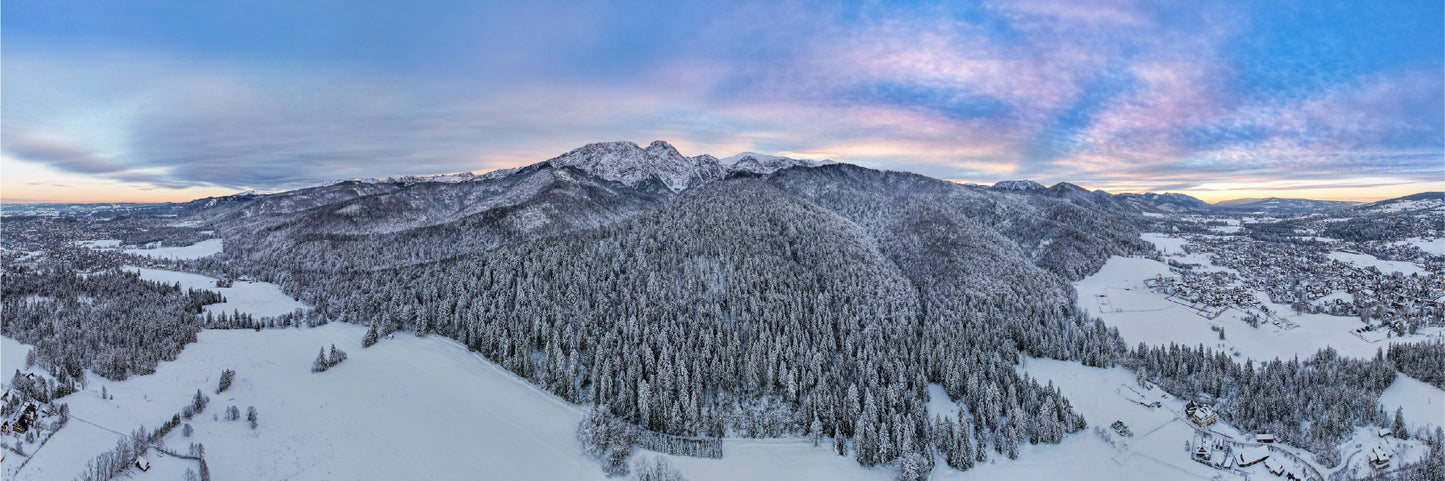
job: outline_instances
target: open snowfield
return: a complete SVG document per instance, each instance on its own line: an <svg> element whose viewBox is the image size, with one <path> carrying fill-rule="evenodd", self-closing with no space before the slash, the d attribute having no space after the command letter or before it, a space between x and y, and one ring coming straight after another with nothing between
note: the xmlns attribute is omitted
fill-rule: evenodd
<svg viewBox="0 0 1445 481"><path fill-rule="evenodd" d="M303 303L285 294L278 285L264 282L249 282L237 281L229 288L215 288L216 279L202 275L176 271L126 266L126 270L140 273L142 279L170 283L180 283L183 289L203 289L217 292L226 298L227 302L204 306L205 310L217 314L238 311L260 317L269 317L309 308Z"/></svg>
<svg viewBox="0 0 1445 481"><path fill-rule="evenodd" d="M1160 253L1172 260L1187 264L1195 264L1199 266L1197 269L1203 272L1235 272L1234 269L1213 264L1209 254L1204 252L1185 253L1184 247L1190 241L1182 237L1169 234L1157 233L1142 233L1141 238L1152 243Z"/></svg>
<svg viewBox="0 0 1445 481"><path fill-rule="evenodd" d="M1185 239L1178 237L1160 233L1142 233L1141 238L1155 245L1158 250L1165 255L1181 255L1185 253L1183 247L1187 242Z"/></svg>
<svg viewBox="0 0 1445 481"><path fill-rule="evenodd" d="M1387 413L1393 416L1397 408L1403 408L1404 419L1411 427L1416 429L1427 426L1438 426L1445 427L1445 391L1403 374L1397 374L1393 383L1382 393L1380 401Z"/></svg>
<svg viewBox="0 0 1445 481"><path fill-rule="evenodd" d="M1439 238L1410 238L1401 243L1415 246L1430 254L1437 255L1445 255L1445 237Z"/></svg>
<svg viewBox="0 0 1445 481"><path fill-rule="evenodd" d="M110 239L83 241L79 242L79 245L96 249L111 249L122 248L125 253L147 256L159 259L182 260L196 259L220 253L223 248L223 240L219 238L212 238L188 246L143 248L133 247L122 247L120 240Z"/></svg>
<svg viewBox="0 0 1445 481"><path fill-rule="evenodd" d="M121 247L121 241L117 239L100 239L102 240L79 241L77 244L83 247L87 247L93 249L116 249Z"/></svg>
<svg viewBox="0 0 1445 481"><path fill-rule="evenodd" d="M32 347L18 342L8 337L0 337L0 375L5 375L3 382L8 384L9 378L13 374L16 369L23 369L26 356Z"/></svg>
<svg viewBox="0 0 1445 481"><path fill-rule="evenodd" d="M223 248L223 240L219 238L214 238L198 242L189 246L175 247L163 247L134 249L130 248L126 249L127 253L147 256L162 259L182 260L189 259L196 259L220 253Z"/></svg>
<svg viewBox="0 0 1445 481"><path fill-rule="evenodd" d="M1375 267L1382 273L1388 274L1394 272L1398 272L1404 275L1418 274L1423 275L1428 274L1423 268L1411 262L1382 260L1370 255L1336 251L1328 253L1329 258L1361 268Z"/></svg>
<svg viewBox="0 0 1445 481"><path fill-rule="evenodd" d="M203 442L214 479L466 479L567 480L606 479L599 465L581 454L574 433L585 409L550 396L452 341L436 336L421 338L405 333L366 349L359 346L365 327L335 323L311 329L207 330L173 362L162 363L153 375L134 377L123 382L93 381L87 389L62 400L71 404L73 421L41 449L15 480L71 479L93 456L112 447L120 434L141 425L156 426L180 410L200 388L212 399L205 412L190 421L196 432L186 439L178 427L164 442L183 455L190 442ZM888 480L896 476L893 467L861 468L852 457L837 457L827 444L814 448L806 439L725 439L725 458L720 460L667 456L690 480L771 479ZM131 479L177 479L187 466L185 461L151 454L155 467L150 473L128 472ZM347 361L321 374L308 371L319 347L334 344L349 354ZM237 377L229 391L214 393L221 369L236 369ZM234 404L244 415L240 421L212 420ZM248 406L256 406L260 426L252 432L243 418ZM7 367L13 351L23 353L24 346L4 337ZM99 399L102 384L115 400ZM659 455L639 448L637 454Z"/></svg>
<svg viewBox="0 0 1445 481"><path fill-rule="evenodd" d="M645 450L636 450L651 456L664 456L690 481L769 480L789 481L794 480L886 481L896 479L898 469L886 466L866 468L857 463L850 448L849 456L839 456L832 450L831 439L826 439L814 448L808 440L800 438L780 439L724 439L724 459L709 459L664 455Z"/></svg>
<svg viewBox="0 0 1445 481"><path fill-rule="evenodd" d="M602 479L600 466L581 456L573 435L582 410L539 391L451 341L437 337L421 338L406 334L364 350L359 346L364 327L333 324L312 329L291 329L206 331L173 362L162 363L155 374L117 382L92 382L86 390L67 397L74 417L123 433L141 425L156 426L180 410L199 388L212 397L205 413L190 421L197 432L187 440L177 428L164 441L183 453L189 442L204 442L209 466L216 479L461 479L479 476L496 479ZM76 421L58 433L14 479L70 479L95 455L113 445L118 436ZM349 360L323 373L309 372L318 348L333 344L349 353ZM234 368L238 374L230 391L214 393L221 369ZM241 421L212 420L212 415L236 404L243 414ZM253 432L243 417L248 406L256 406L260 426ZM102 383L116 399L100 400Z"/></svg>
<svg viewBox="0 0 1445 481"><path fill-rule="evenodd" d="M1145 342L1154 345L1180 344L1194 346L1199 344L1260 360L1311 356L1321 347L1332 346L1342 355L1354 357L1369 357L1392 342L1417 342L1431 335L1439 336L1439 328L1422 329L1421 334L1379 342L1369 342L1349 332L1361 326L1358 318L1320 314L1293 315L1286 306L1268 303L1270 309L1299 326L1292 329L1285 329L1263 322L1258 328L1251 327L1242 320L1245 313L1232 309L1211 320L1186 307L1170 301L1164 295L1150 291L1143 282L1158 275L1172 276L1167 265L1151 259L1112 257L1097 273L1075 283L1080 308L1117 328L1130 345ZM1225 339L1221 341L1211 326L1224 327Z"/></svg>

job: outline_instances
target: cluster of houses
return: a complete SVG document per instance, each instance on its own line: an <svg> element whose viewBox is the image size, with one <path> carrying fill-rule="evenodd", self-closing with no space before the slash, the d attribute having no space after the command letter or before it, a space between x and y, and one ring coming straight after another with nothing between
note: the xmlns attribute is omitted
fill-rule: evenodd
<svg viewBox="0 0 1445 481"><path fill-rule="evenodd" d="M1242 469L1261 464L1270 473L1290 481L1301 481L1318 478L1320 474L1289 451L1274 446L1277 440L1273 434L1264 433L1256 434L1252 442L1237 440L1222 436L1218 437L1201 431L1187 446L1193 461L1221 470ZM1367 463L1375 472L1391 468L1394 453L1383 440L1364 452ZM1387 428L1379 430L1379 436L1384 439L1393 435ZM1190 414L1192 419L1200 410Z"/></svg>
<svg viewBox="0 0 1445 481"><path fill-rule="evenodd" d="M1153 279L1145 281L1146 286L1157 292L1187 301L1192 307L1204 311L1218 312L1230 307L1243 309L1257 306L1258 302L1250 289L1238 283L1238 277L1230 272L1212 272L1200 273L1186 270L1179 278L1157 276Z"/></svg>
<svg viewBox="0 0 1445 481"><path fill-rule="evenodd" d="M1239 237L1191 236L1189 247L1208 253L1214 264L1234 270L1238 275L1227 272L1199 273L1187 268L1178 280L1159 277L1148 283L1157 291L1199 303L1201 309L1231 307L1246 308L1259 305L1251 293L1258 291L1266 293L1274 302L1293 306L1298 310L1350 316L1364 315L1378 319L1386 326L1399 321L1427 325L1440 325L1445 308L1445 266L1427 264L1428 274L1406 276L1358 266L1329 258L1325 248L1302 245L1270 243Z"/></svg>
<svg viewBox="0 0 1445 481"><path fill-rule="evenodd" d="M1262 464L1270 473L1291 481L1303 481L1309 478L1293 462L1283 459L1268 447L1260 445L1240 448L1232 451L1232 455L1226 455L1224 460L1215 462L1213 466L1222 469L1231 469L1231 465L1241 468ZM1225 443L1220 442L1225 445L1219 448L1224 449L1230 447ZM1196 458L1200 457L1197 449Z"/></svg>

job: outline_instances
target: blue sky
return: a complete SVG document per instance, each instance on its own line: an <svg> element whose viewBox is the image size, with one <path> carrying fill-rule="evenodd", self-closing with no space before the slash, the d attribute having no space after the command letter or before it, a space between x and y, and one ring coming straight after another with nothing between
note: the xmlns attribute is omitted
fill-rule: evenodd
<svg viewBox="0 0 1445 481"><path fill-rule="evenodd" d="M766 2L169 2L10 0L0 6L0 197L7 201L183 200L245 189L277 190L345 178L488 170L538 162L590 141L667 139L686 154L757 152L824 158L969 182L1031 178L1047 183L1067 181L1112 191L1178 191L1211 200L1268 195L1372 200L1445 187L1445 14L1441 2L1214 1Z"/></svg>

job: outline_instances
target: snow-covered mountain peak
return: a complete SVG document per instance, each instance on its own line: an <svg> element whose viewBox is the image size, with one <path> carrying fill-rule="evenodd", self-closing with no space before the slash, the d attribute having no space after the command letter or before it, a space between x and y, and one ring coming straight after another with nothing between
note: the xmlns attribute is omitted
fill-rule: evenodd
<svg viewBox="0 0 1445 481"><path fill-rule="evenodd" d="M658 139L645 148L628 141L594 143L578 148L548 161L553 167L574 167L605 179L633 186L655 178L675 193L710 180L721 178L725 172L716 158L706 155L691 157L682 156L672 145Z"/></svg>
<svg viewBox="0 0 1445 481"><path fill-rule="evenodd" d="M1007 181L999 181L991 187L996 190L1015 191L1029 191L1047 189L1044 185L1032 180L1011 180Z"/></svg>
<svg viewBox="0 0 1445 481"><path fill-rule="evenodd" d="M779 170L798 166L813 167L834 163L830 160L819 161L815 160L797 159L781 156L755 153L750 151L720 159L719 161L731 171L738 171L749 172L766 175Z"/></svg>

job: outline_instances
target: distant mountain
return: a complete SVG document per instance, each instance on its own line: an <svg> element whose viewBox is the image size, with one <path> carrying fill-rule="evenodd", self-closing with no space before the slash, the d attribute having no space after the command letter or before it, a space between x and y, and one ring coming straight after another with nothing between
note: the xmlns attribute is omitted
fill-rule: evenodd
<svg viewBox="0 0 1445 481"><path fill-rule="evenodd" d="M1424 192L1406 196L1378 201L1372 203L1359 205L1359 210L1366 210L1389 209L1393 210L1412 209L1437 209L1445 207L1445 192Z"/></svg>
<svg viewBox="0 0 1445 481"><path fill-rule="evenodd" d="M1012 180L999 182L987 188L994 191L1055 197L1077 204L1106 209L1117 209L1128 212L1202 213L1260 212L1274 214L1294 214L1339 209L1360 205L1356 202L1282 198L1261 198L1237 199L1211 204L1186 194L1174 193L1131 193L1111 194L1101 190L1090 191L1082 187L1066 182L1061 182L1049 187L1033 180Z"/></svg>
<svg viewBox="0 0 1445 481"><path fill-rule="evenodd" d="M1136 193L1111 194L1102 190L1090 191L1073 183L1061 182L1049 187L1033 180L1012 180L999 182L986 188L993 191L1053 197L1079 205L1094 208L1133 213L1146 212L1200 212L1210 210L1210 205L1196 198L1184 194L1170 193L1158 194L1154 193L1134 194Z"/></svg>
<svg viewBox="0 0 1445 481"><path fill-rule="evenodd" d="M1324 231L1325 236L1353 241L1400 240L1415 237L1439 237L1445 234L1445 199L1445 192L1425 192L1406 196L1358 205L1345 209L1330 211L1324 214L1333 218Z"/></svg>
<svg viewBox="0 0 1445 481"><path fill-rule="evenodd" d="M993 190L1010 191L1037 191L1047 189L1044 185L1032 180L1009 180L997 182L991 187Z"/></svg>
<svg viewBox="0 0 1445 481"><path fill-rule="evenodd" d="M631 142L609 142L589 144L547 161L553 167L573 167L588 172L601 178L635 188L647 181L656 181L673 193L721 178L726 175L726 169L715 157L705 154L693 157L684 157L671 144L658 140L643 148Z"/></svg>
<svg viewBox="0 0 1445 481"><path fill-rule="evenodd" d="M794 167L813 167L835 163L830 160L810 160L796 159L780 156L744 152L733 156L723 158L719 161L733 172L746 172L765 175L782 169Z"/></svg>
<svg viewBox="0 0 1445 481"><path fill-rule="evenodd" d="M1217 202L1212 206L1217 210L1246 211L1276 213L1303 213L1346 208L1362 204L1358 202L1318 200L1291 198L1285 198L1271 197L1269 198L1252 198L1236 199Z"/></svg>

